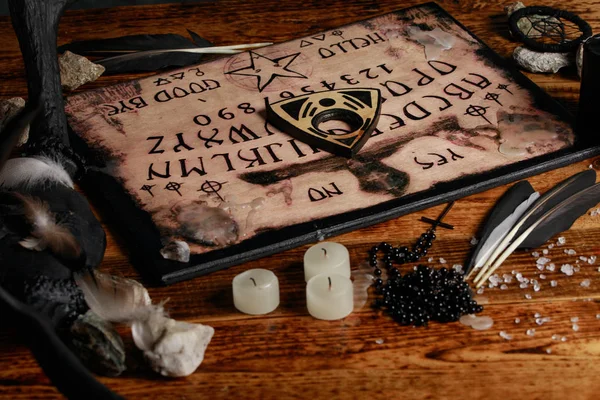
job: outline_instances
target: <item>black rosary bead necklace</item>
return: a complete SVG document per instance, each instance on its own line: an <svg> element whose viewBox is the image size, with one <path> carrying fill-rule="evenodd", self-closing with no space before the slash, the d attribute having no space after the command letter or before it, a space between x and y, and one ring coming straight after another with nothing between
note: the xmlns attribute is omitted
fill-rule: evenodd
<svg viewBox="0 0 600 400"><path fill-rule="evenodd" d="M406 247L394 247L385 241L378 246L373 246L369 251L369 263L374 269L375 280L374 284L381 297L376 300L375 307L384 309L394 320L403 325L410 325L419 326L426 325L431 320L442 322L457 321L461 315L481 312L484 308L480 306L472 299L473 293L461 274L445 268L438 270L422 265L417 266L411 271L403 276L394 264L400 265L417 261L422 257L426 256L436 237L435 231L438 226L443 226L452 230L452 226L441 222L454 204L452 201L435 221L423 218L426 222L432 222L432 227L422 234L410 250ZM383 253L382 260L387 271L387 283L383 282L378 254Z"/></svg>

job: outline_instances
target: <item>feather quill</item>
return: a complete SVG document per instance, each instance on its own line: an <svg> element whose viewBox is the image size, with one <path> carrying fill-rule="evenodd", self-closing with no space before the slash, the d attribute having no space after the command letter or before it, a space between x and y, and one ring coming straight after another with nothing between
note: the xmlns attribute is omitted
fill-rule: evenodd
<svg viewBox="0 0 600 400"><path fill-rule="evenodd" d="M80 55L90 57L110 57L96 62L106 67L106 74L146 71L153 71L169 67L185 66L198 63L202 58L203 54L192 52L173 51L179 49L195 49L213 46L212 44L198 35L188 30L194 41L180 35L174 34L154 34L134 35L105 39L73 42L59 47L57 51L61 53L67 50ZM129 55L140 52L137 56L126 58L118 58L123 55ZM141 52L148 52L146 55Z"/></svg>
<svg viewBox="0 0 600 400"><path fill-rule="evenodd" d="M479 288L491 275L490 268L495 262L497 258L511 243L515 237L518 237L542 216L551 209L573 195L591 186L595 183L596 175L594 170L586 170L575 175L559 183L541 197L518 219L509 231L496 247L474 280Z"/></svg>
<svg viewBox="0 0 600 400"><path fill-rule="evenodd" d="M153 313L165 314L161 305L152 305L151 300L146 289L139 283L130 279L122 278L101 273L97 271L87 270L75 274L75 281L82 291L84 295L86 302L92 311L101 318L107 321L131 323L137 320L145 320Z"/></svg>
<svg viewBox="0 0 600 400"><path fill-rule="evenodd" d="M480 268L487 262L493 251L506 236L516 222L531 206L540 196L539 192L534 192L524 201L515 208L513 212L498 225L490 234L488 238L483 245L475 260L474 267L474 271Z"/></svg>
<svg viewBox="0 0 600 400"><path fill-rule="evenodd" d="M479 269L483 264L477 262L482 258L482 247L491 243L488 239L493 232L497 232L496 228L512 214L519 205L526 201L535 191L529 182L524 180L516 183L509 188L497 202L486 219L479 234L479 241L477 245L473 250L470 260L466 270L467 279L472 274L476 265Z"/></svg>
<svg viewBox="0 0 600 400"><path fill-rule="evenodd" d="M28 196L14 192L14 196L18 198L23 204L25 218L30 224L32 228L29 236L18 243L23 247L32 250L41 251L48 249L55 255L67 260L75 260L81 257L82 253L81 247L69 229L57 222L55 216L50 210L47 203L38 198Z"/></svg>
<svg viewBox="0 0 600 400"><path fill-rule="evenodd" d="M548 211L529 226L500 254L490 269L488 275L493 273L516 249L520 247L531 234L537 230L543 230L557 223L564 219L575 220L589 209L600 202L600 184L596 184L573 195L560 203Z"/></svg>

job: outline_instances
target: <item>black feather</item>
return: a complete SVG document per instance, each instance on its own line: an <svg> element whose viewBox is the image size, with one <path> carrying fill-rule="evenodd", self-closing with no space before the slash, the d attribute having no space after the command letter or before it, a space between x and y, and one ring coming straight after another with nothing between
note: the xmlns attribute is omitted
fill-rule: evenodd
<svg viewBox="0 0 600 400"><path fill-rule="evenodd" d="M588 188L595 183L596 176L595 171L589 169L570 177L556 185L542 196L537 199L527 210L523 216L517 221L503 239L497 246L475 278L476 287L481 287L489 277L516 248L525 248L530 246L523 246L523 242L527 239L527 235L523 235L524 232L531 232L530 228L535 227L543 216L555 207L567 199ZM535 239L527 242L531 243L537 243L545 234L539 232ZM541 243L548 239L546 238ZM518 242L516 238L520 239Z"/></svg>
<svg viewBox="0 0 600 400"><path fill-rule="evenodd" d="M525 222L517 232L516 237L518 237L540 218L557 205L573 195L593 185L596 180L596 174L594 170L589 169L575 175L568 179L560 183L543 195L537 202L546 202L543 206L538 208ZM568 229L572 224L581 214L577 215L573 214L564 215L565 220L557 221L552 225L546 225L544 229L536 229L519 245L519 249L539 247L556 234ZM571 181L563 190L555 190L568 181ZM535 203L532 208L536 206Z"/></svg>
<svg viewBox="0 0 600 400"><path fill-rule="evenodd" d="M600 202L600 184L595 184L576 193L566 199L548 211L531 226L531 230L519 246L519 248L537 247L556 234L568 229L578 218Z"/></svg>
<svg viewBox="0 0 600 400"><path fill-rule="evenodd" d="M529 198L535 191L528 181L520 181L509 188L499 200L489 214L478 236L479 241L473 252L468 266L464 274L468 274L475 265L475 261L482 247L494 229L512 213L516 207Z"/></svg>
<svg viewBox="0 0 600 400"><path fill-rule="evenodd" d="M170 67L178 67L195 64L201 61L203 54L184 52L169 52L157 54L146 54L134 59L123 59L118 57L127 54L146 51L199 48L213 46L210 42L195 33L188 30L193 41L180 35L174 34L133 35L106 39L73 42L59 47L58 52L69 51L87 57L107 57L94 61L106 68L105 74L109 74L157 70Z"/></svg>

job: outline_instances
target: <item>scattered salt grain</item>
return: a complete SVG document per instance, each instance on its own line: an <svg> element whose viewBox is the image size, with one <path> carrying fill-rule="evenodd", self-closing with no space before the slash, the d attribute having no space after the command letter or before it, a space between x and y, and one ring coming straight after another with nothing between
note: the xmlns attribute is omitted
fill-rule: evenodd
<svg viewBox="0 0 600 400"><path fill-rule="evenodd" d="M503 281L501 277L497 274L495 274L489 277L490 284L491 283L493 283L495 287L496 286Z"/></svg>
<svg viewBox="0 0 600 400"><path fill-rule="evenodd" d="M562 237L559 237L557 241L557 245L559 245L560 246L565 244L566 243L566 239L565 238L561 236Z"/></svg>
<svg viewBox="0 0 600 400"><path fill-rule="evenodd" d="M539 252L535 251L531 253L532 256L536 258L538 258L540 256Z"/></svg>
<svg viewBox="0 0 600 400"><path fill-rule="evenodd" d="M551 287L556 287L557 285L557 281L553 280L551 282L550 281Z"/></svg>
<svg viewBox="0 0 600 400"><path fill-rule="evenodd" d="M579 330L579 326L577 324L573 324L572 326L572 330L574 331L578 331Z"/></svg>
<svg viewBox="0 0 600 400"><path fill-rule="evenodd" d="M560 340L560 335L557 334L553 334L551 338L553 339L551 340Z"/></svg>
<svg viewBox="0 0 600 400"><path fill-rule="evenodd" d="M515 318L514 322L516 323L514 324L519 324L520 322L520 318ZM599 315L600 317L600 314L598 314Z"/></svg>
<svg viewBox="0 0 600 400"><path fill-rule="evenodd" d="M500 287L501 290L507 290L508 288L509 287L505 284L502 284Z"/></svg>
<svg viewBox="0 0 600 400"><path fill-rule="evenodd" d="M488 316L482 316L480 317L473 314L467 314L469 315L464 315L458 320L462 324L468 326L476 330L486 330L492 327L494 323L492 318Z"/></svg>
<svg viewBox="0 0 600 400"><path fill-rule="evenodd" d="M543 271L545 267L544 266L543 264L537 264L536 266L539 271Z"/></svg>
<svg viewBox="0 0 600 400"><path fill-rule="evenodd" d="M434 258L433 257L429 257L428 260L429 264L430 263L434 261Z"/></svg>
<svg viewBox="0 0 600 400"><path fill-rule="evenodd" d="M479 241L476 237L472 237L470 241L470 244L474 246L478 244L479 242Z"/></svg>
<svg viewBox="0 0 600 400"><path fill-rule="evenodd" d="M579 260L584 261L584 262L588 260L588 258L584 256L580 256L579 259Z"/></svg>
<svg viewBox="0 0 600 400"><path fill-rule="evenodd" d="M522 283L518 286L522 289L524 289L528 287L528 284L525 282Z"/></svg>
<svg viewBox="0 0 600 400"><path fill-rule="evenodd" d="M541 275L540 273L539 278L543 280L546 279L546 275L542 274Z"/></svg>
<svg viewBox="0 0 600 400"><path fill-rule="evenodd" d="M527 335L530 336L534 336L535 334L535 329L531 328L533 329L528 329L526 332Z"/></svg>
<svg viewBox="0 0 600 400"><path fill-rule="evenodd" d="M506 340L510 340L512 339L512 335L510 335L504 331L500 331L499 334L499 336Z"/></svg>
<svg viewBox="0 0 600 400"><path fill-rule="evenodd" d="M575 255L576 253L577 252L573 249L569 249L567 252L568 255Z"/></svg>
<svg viewBox="0 0 600 400"><path fill-rule="evenodd" d="M586 288L590 287L590 280L588 279L583 280L580 284L580 286Z"/></svg>
<svg viewBox="0 0 600 400"><path fill-rule="evenodd" d="M384 339L376 339L375 342L377 344L382 344L384 343Z"/></svg>
<svg viewBox="0 0 600 400"><path fill-rule="evenodd" d="M572 276L574 272L573 270L573 266L569 264L563 264L559 270L568 276Z"/></svg>
<svg viewBox="0 0 600 400"><path fill-rule="evenodd" d="M589 164L588 169L593 169L593 164Z"/></svg>
<svg viewBox="0 0 600 400"><path fill-rule="evenodd" d="M543 255L546 255L550 252L546 249L543 249L542 252Z"/></svg>
<svg viewBox="0 0 600 400"><path fill-rule="evenodd" d="M600 314L596 314L596 319L600 319Z"/></svg>
<svg viewBox="0 0 600 400"><path fill-rule="evenodd" d="M523 275L521 273L517 273L515 276L518 281L521 282L523 281Z"/></svg>
<svg viewBox="0 0 600 400"><path fill-rule="evenodd" d="M550 317L545 317L541 318L536 318L535 323L540 326L547 322L549 322L551 320Z"/></svg>
<svg viewBox="0 0 600 400"><path fill-rule="evenodd" d="M553 263L551 263L547 265L546 268L547 271L551 271L551 272L555 270L555 264Z"/></svg>
<svg viewBox="0 0 600 400"><path fill-rule="evenodd" d="M535 313L534 316L534 318L540 318L541 316L541 314L539 313Z"/></svg>
<svg viewBox="0 0 600 400"><path fill-rule="evenodd" d="M591 216L594 217L600 215L600 208L595 208L597 209L592 210L590 213Z"/></svg>
<svg viewBox="0 0 600 400"><path fill-rule="evenodd" d="M536 264L540 265L544 265L551 261L549 258L543 257L541 257L536 260Z"/></svg>
<svg viewBox="0 0 600 400"><path fill-rule="evenodd" d="M463 274L464 270L463 272L463 266L459 264L454 264L452 268L458 273L461 274Z"/></svg>
<svg viewBox="0 0 600 400"><path fill-rule="evenodd" d="M573 323L577 323L579 320L579 318L577 317L573 317L569 320Z"/></svg>
<svg viewBox="0 0 600 400"><path fill-rule="evenodd" d="M588 263L590 264L594 264L597 258L595 255L593 255L588 258Z"/></svg>
<svg viewBox="0 0 600 400"><path fill-rule="evenodd" d="M551 354L552 352L551 348L547 348L546 351L547 354Z"/></svg>
<svg viewBox="0 0 600 400"><path fill-rule="evenodd" d="M484 287L480 287L477 291L476 293L481 295L482 294L484 293Z"/></svg>
<svg viewBox="0 0 600 400"><path fill-rule="evenodd" d="M562 342L566 342L567 341L567 337L566 336L562 336L564 337L560 337L562 338L560 339Z"/></svg>
<svg viewBox="0 0 600 400"><path fill-rule="evenodd" d="M535 292L538 292L541 288L541 286L537 283L533 285L533 288Z"/></svg>
<svg viewBox="0 0 600 400"><path fill-rule="evenodd" d="M532 296L529 294L525 294L524 297L529 300L530 299L532 299Z"/></svg>
<svg viewBox="0 0 600 400"><path fill-rule="evenodd" d="M503 279L505 283L509 283L512 282L512 275L508 274L503 274Z"/></svg>
<svg viewBox="0 0 600 400"><path fill-rule="evenodd" d="M553 249L555 245L554 244L550 244L546 247L549 249Z"/></svg>
<svg viewBox="0 0 600 400"><path fill-rule="evenodd" d="M440 257L439 259L439 263L441 264L445 264L446 262L446 260L445 259Z"/></svg>

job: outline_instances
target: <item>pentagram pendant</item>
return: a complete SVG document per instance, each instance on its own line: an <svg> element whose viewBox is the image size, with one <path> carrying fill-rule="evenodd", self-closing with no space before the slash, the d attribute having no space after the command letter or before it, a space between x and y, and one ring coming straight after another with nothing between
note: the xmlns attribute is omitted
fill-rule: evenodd
<svg viewBox="0 0 600 400"><path fill-rule="evenodd" d="M342 89L319 92L284 100L270 104L266 101L267 119L273 126L303 142L332 153L350 158L359 151L366 142L375 128L379 119L381 107L381 97L378 89L361 88L363 89Z"/></svg>

